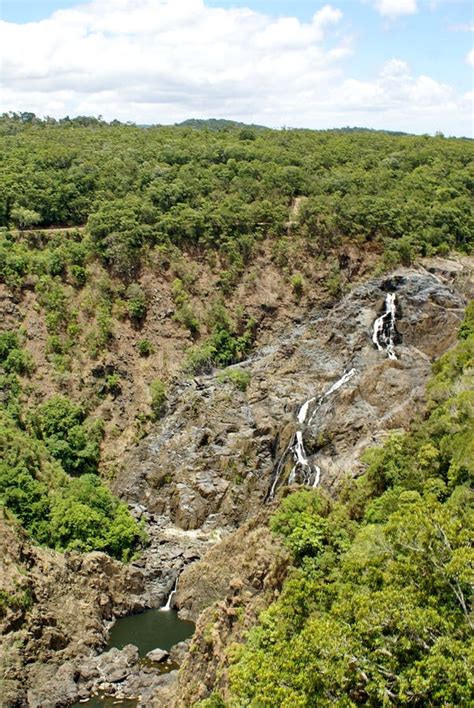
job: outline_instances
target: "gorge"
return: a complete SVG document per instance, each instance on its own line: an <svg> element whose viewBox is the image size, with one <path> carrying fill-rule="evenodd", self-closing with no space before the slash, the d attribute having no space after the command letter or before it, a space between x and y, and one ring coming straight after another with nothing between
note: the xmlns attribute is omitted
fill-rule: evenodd
<svg viewBox="0 0 474 708"><path fill-rule="evenodd" d="M0 119L5 145L2 166L6 194L0 214L0 434L0 527L4 552L0 559L1 697L6 708L99 705L229 708L234 706L415 705L463 705L470 690L468 651L471 509L469 482L472 471L472 371L474 264L472 256L470 142L463 140L342 131L282 131L227 126L222 129L33 123L25 127L9 116Z"/></svg>
<svg viewBox="0 0 474 708"><path fill-rule="evenodd" d="M113 486L138 517L145 520L150 543L130 568L135 577L133 594L123 588L129 607L178 607L181 617L199 622L195 642L201 641L203 611L224 599L229 587L236 586L250 604L256 602L274 573L270 541L263 530L269 513L284 485L293 490L300 485L336 490L345 477L360 474L362 451L386 438L388 431L403 429L421 408L431 360L444 352L454 341L464 308L464 296L472 287L472 267L469 261L433 259L429 265L433 273L420 269L399 269L390 274L360 284L330 309L313 311L302 323L284 332L237 367L251 373L251 383L245 393L217 384L215 374L203 375L177 385L170 394L169 411L152 432L130 454L123 473L114 479ZM119 682L92 679L91 659L74 658L63 665L56 679L47 667L37 676L29 700L31 705L41 705L74 684L77 696L85 697L90 689L147 702L151 685L157 696L164 691L163 706L170 700L171 690L189 697L175 705L190 705L191 678L200 654L194 654L178 677L174 670L164 688L148 678L141 686L135 658L130 659ZM397 347L395 355L395 295L397 312ZM113 677L113 668L121 659L115 656L110 669ZM80 676L65 683L64 675ZM156 645L163 648L158 631ZM116 602L108 612L117 613ZM299 407L296 401L309 395Z"/></svg>

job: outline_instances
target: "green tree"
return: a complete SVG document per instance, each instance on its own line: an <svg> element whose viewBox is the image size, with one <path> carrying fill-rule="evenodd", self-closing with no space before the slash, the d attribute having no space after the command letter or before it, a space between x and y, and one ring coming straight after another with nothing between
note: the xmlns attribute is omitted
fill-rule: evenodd
<svg viewBox="0 0 474 708"><path fill-rule="evenodd" d="M100 455L101 428L98 423L87 419L84 410L78 405L63 397L55 396L37 408L31 415L31 426L38 437L44 441L52 456L60 462L64 470L70 474L83 474L89 472L96 472Z"/></svg>
<svg viewBox="0 0 474 708"><path fill-rule="evenodd" d="M12 222L20 229L24 229L32 226L37 224L41 222L42 218L40 214L34 210L25 208L26 207L18 206L12 209L10 215Z"/></svg>

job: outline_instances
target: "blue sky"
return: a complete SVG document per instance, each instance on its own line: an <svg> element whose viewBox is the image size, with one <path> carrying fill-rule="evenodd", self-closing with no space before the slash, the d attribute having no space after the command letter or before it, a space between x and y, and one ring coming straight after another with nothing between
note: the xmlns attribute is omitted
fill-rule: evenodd
<svg viewBox="0 0 474 708"><path fill-rule="evenodd" d="M193 116L223 116L272 124L317 127L360 124L412 131L472 135L473 48L473 4L468 0L347 0L326 2L275 0L94 0L86 6L74 0L0 0L4 50L2 110L29 109L45 114L90 112L142 122L171 122ZM119 85L124 72L127 76L126 88Z"/></svg>

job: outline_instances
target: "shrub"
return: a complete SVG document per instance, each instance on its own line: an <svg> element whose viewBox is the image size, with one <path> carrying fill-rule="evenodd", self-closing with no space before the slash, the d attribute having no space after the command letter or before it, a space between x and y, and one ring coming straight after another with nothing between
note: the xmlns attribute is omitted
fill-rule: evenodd
<svg viewBox="0 0 474 708"><path fill-rule="evenodd" d="M303 278L301 274L297 273L298 274L293 275L291 279L291 283L293 291L298 302L300 300L303 294L304 284Z"/></svg>
<svg viewBox="0 0 474 708"><path fill-rule="evenodd" d="M2 365L7 373L17 373L21 375L30 375L35 368L33 359L29 352L15 348L8 356Z"/></svg>
<svg viewBox="0 0 474 708"><path fill-rule="evenodd" d="M112 373L107 376L105 380L105 387L107 392L111 394L114 398L120 394L122 390L121 383L120 375L117 373Z"/></svg>
<svg viewBox="0 0 474 708"><path fill-rule="evenodd" d="M215 366L227 366L240 362L252 347L255 331L255 322L252 318L248 321L242 334L236 333L227 317L223 318L216 317L213 332L201 346L192 348L188 353L184 367L186 371L196 374L203 373L210 373Z"/></svg>
<svg viewBox="0 0 474 708"><path fill-rule="evenodd" d="M102 550L124 561L129 560L133 548L142 536L141 529L129 513L125 505L119 502L103 484L97 475L88 474L71 481L66 487L55 494L52 499L50 528L52 545L60 550L67 549L83 551Z"/></svg>
<svg viewBox="0 0 474 708"><path fill-rule="evenodd" d="M223 371L218 374L217 378L219 382L224 383L228 382L232 384L239 390L243 392L247 389L251 379L250 373L241 369L228 369Z"/></svg>
<svg viewBox="0 0 474 708"><path fill-rule="evenodd" d="M30 375L35 368L34 361L30 353L22 349L18 335L12 331L0 332L0 364L6 373L11 374Z"/></svg>
<svg viewBox="0 0 474 708"><path fill-rule="evenodd" d="M18 206L12 209L10 215L12 222L21 230L32 226L38 224L41 220L41 215L37 212L33 210L24 207Z"/></svg>
<svg viewBox="0 0 474 708"><path fill-rule="evenodd" d="M84 267L80 265L72 265L70 268L70 273L72 280L73 285L78 288L82 288L85 284L87 280L87 273Z"/></svg>
<svg viewBox="0 0 474 708"><path fill-rule="evenodd" d="M52 457L60 462L64 470L70 474L80 474L97 471L100 454L100 443L102 432L99 425L87 419L83 409L66 398L59 396L55 396L37 408L30 416L31 427L39 438L43 440Z"/></svg>
<svg viewBox="0 0 474 708"><path fill-rule="evenodd" d="M14 350L19 348L19 341L17 333L10 331L5 331L0 333L0 362L3 363L7 358L10 353Z"/></svg>
<svg viewBox="0 0 474 708"><path fill-rule="evenodd" d="M159 419L163 414L165 409L166 399L166 386L159 378L150 384L151 404L152 417L155 420Z"/></svg>
<svg viewBox="0 0 474 708"><path fill-rule="evenodd" d="M471 300L466 307L463 321L460 327L458 335L459 339L466 340L470 335L474 334L474 300Z"/></svg>
<svg viewBox="0 0 474 708"><path fill-rule="evenodd" d="M183 281L177 277L173 282L171 290L173 299L177 307L175 314L173 319L181 324L188 329L193 336L197 335L199 331L199 322L193 311L191 306L189 303L189 298L184 288Z"/></svg>
<svg viewBox="0 0 474 708"><path fill-rule="evenodd" d="M341 276L340 272L338 268L333 268L330 273L325 282L327 288L331 295L336 297L340 295L342 290Z"/></svg>
<svg viewBox="0 0 474 708"><path fill-rule="evenodd" d="M136 345L138 352L141 357L147 357L152 354L154 350L152 344L148 339L144 338L139 340Z"/></svg>
<svg viewBox="0 0 474 708"><path fill-rule="evenodd" d="M135 283L130 285L126 292L128 313L131 319L136 322L140 322L145 319L147 312L147 300L146 295L142 288L137 284Z"/></svg>

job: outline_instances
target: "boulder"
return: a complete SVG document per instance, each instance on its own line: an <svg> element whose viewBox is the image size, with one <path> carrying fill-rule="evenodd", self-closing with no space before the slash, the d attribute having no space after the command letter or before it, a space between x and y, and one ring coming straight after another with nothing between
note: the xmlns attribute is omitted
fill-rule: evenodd
<svg viewBox="0 0 474 708"><path fill-rule="evenodd" d="M146 658L151 661L155 663L160 663L166 660L170 655L168 651L158 648L146 653Z"/></svg>

